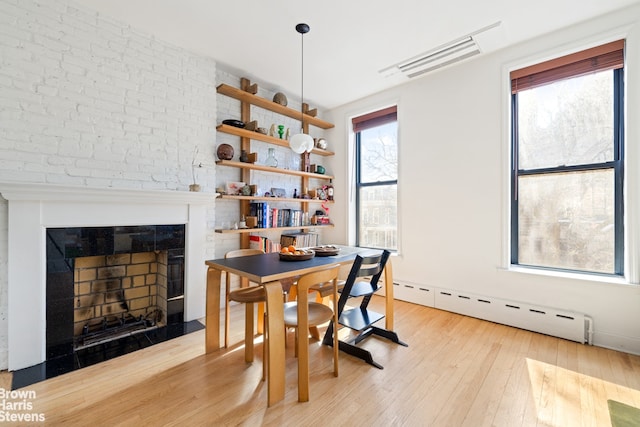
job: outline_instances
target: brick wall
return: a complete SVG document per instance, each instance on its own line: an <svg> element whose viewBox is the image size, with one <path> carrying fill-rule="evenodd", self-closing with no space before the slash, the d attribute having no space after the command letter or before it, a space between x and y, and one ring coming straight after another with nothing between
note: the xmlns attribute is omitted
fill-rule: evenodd
<svg viewBox="0 0 640 427"><path fill-rule="evenodd" d="M192 178L192 164L195 147L199 147L199 159L212 163L215 147L216 101L216 64L213 59L200 56L163 42L141 31L68 1L60 0L0 0L0 181L14 181L102 187L172 190L187 190ZM7 367L7 202L0 200L0 370ZM213 192L215 187L215 167L197 169L198 179L204 190ZM213 236L215 213L211 206L207 218L211 231L207 239L206 257L213 257L215 240Z"/></svg>

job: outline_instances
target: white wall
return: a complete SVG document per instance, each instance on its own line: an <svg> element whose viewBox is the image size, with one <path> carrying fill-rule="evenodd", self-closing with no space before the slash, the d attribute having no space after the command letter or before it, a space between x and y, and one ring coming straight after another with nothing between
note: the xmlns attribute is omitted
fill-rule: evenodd
<svg viewBox="0 0 640 427"><path fill-rule="evenodd" d="M191 180L191 166L194 148L199 145L199 161L210 161L215 149L216 99L216 61L167 44L139 31L63 0L37 2L26 0L0 0L0 181L14 181L102 187L187 191ZM0 369L7 368L7 202L0 201ZM213 192L215 187L215 168L198 169L198 179L204 191ZM215 220L213 202L207 214L209 229L206 246L206 258L214 256L213 228Z"/></svg>
<svg viewBox="0 0 640 427"><path fill-rule="evenodd" d="M640 239L638 224L638 180L640 128L637 123L640 106L640 82L637 78L640 61L640 7L635 7L434 73L401 86L330 111L327 118L338 125L326 135L337 154L330 167L336 171L336 214L347 216L349 209L348 189L340 186L349 181L347 161L350 117L398 102L400 166L399 189L400 255L393 258L394 278L434 288L446 288L584 313L594 318L594 344L640 354L640 287L637 283L638 272L637 249ZM509 111L508 70L625 36L627 40L626 62L627 118L627 220L630 278L635 284L590 281L585 279L537 275L508 271L508 229ZM330 235L335 242L348 242L350 229L342 224Z"/></svg>

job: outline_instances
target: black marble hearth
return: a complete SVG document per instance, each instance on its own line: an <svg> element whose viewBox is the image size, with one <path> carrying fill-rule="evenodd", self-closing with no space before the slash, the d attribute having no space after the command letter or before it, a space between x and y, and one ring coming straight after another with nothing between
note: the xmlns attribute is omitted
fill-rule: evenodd
<svg viewBox="0 0 640 427"><path fill-rule="evenodd" d="M12 390L20 388L82 368L89 366L145 348L189 333L204 329L204 325L198 321L193 321L175 324L112 341L92 347L77 351L71 354L55 358L34 366L13 372Z"/></svg>

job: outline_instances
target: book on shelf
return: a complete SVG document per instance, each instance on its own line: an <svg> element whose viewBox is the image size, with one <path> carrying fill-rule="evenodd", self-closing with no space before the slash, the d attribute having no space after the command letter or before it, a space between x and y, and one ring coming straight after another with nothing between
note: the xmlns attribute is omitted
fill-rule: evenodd
<svg viewBox="0 0 640 427"><path fill-rule="evenodd" d="M257 217L257 228L271 228L271 211L269 208L269 204L265 202L251 202L249 209L249 216L253 216Z"/></svg>
<svg viewBox="0 0 640 427"><path fill-rule="evenodd" d="M262 249L265 253L278 252L280 251L281 247L280 243L274 241L265 237L254 235L249 236L249 248L254 249Z"/></svg>
<svg viewBox="0 0 640 427"><path fill-rule="evenodd" d="M272 227L288 227L303 226L303 217L304 215L302 210L298 209L280 208L282 209L274 208L271 211L271 221Z"/></svg>
<svg viewBox="0 0 640 427"><path fill-rule="evenodd" d="M318 233L292 233L282 234L280 238L280 243L281 247L292 245L299 248L308 247L318 246Z"/></svg>
<svg viewBox="0 0 640 427"><path fill-rule="evenodd" d="M269 204L265 202L251 202L249 209L249 216L257 218L257 228L293 227L300 227L305 225L305 216L303 210L299 209L283 208L270 208Z"/></svg>

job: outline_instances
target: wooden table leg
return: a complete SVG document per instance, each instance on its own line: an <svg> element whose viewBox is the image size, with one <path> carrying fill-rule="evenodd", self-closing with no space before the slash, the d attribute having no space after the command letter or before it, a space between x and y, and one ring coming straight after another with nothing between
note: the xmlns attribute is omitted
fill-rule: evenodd
<svg viewBox="0 0 640 427"><path fill-rule="evenodd" d="M207 273L206 306L205 329L205 349L206 353L210 353L220 349L220 295L221 271L213 268L209 267Z"/></svg>
<svg viewBox="0 0 640 427"><path fill-rule="evenodd" d="M268 407L284 399L285 387L285 341L283 291L280 282L270 282L265 285L266 296L268 356L267 358L268 364L267 369Z"/></svg>

